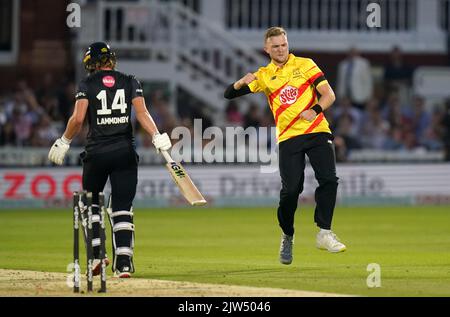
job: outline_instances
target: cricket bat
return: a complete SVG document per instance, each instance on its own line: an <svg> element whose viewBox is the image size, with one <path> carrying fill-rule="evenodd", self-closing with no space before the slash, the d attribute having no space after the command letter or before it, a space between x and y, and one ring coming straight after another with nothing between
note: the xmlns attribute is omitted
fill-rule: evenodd
<svg viewBox="0 0 450 317"><path fill-rule="evenodd" d="M162 154L167 162L166 167L170 173L174 181L180 190L181 193L190 204L194 206L201 206L206 204L207 202L202 195L190 178L186 171L180 163L175 162L167 151L161 151Z"/></svg>

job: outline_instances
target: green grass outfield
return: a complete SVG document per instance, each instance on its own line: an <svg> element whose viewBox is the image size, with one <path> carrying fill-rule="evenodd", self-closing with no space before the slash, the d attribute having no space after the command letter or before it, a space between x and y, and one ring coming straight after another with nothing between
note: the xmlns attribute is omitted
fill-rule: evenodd
<svg viewBox="0 0 450 317"><path fill-rule="evenodd" d="M315 249L315 235L317 230L313 221L313 208L308 206L297 212L294 262L289 266L278 264L279 232L275 208L202 208L135 210L136 237L135 262L137 270L135 277L169 280L305 290L368 296L450 296L450 207L340 207L335 212L333 229L347 246L347 251L338 255ZM63 272L72 260L72 235L71 210L28 210L0 211L0 268ZM369 274L366 270L368 263L378 263L381 267L381 288L367 288L366 280ZM111 254L111 240L108 232L108 253Z"/></svg>

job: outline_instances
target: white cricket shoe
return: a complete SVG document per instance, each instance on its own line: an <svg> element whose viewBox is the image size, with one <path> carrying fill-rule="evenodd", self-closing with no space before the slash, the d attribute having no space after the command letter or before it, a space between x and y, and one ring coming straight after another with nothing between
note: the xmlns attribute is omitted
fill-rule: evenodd
<svg viewBox="0 0 450 317"><path fill-rule="evenodd" d="M292 252L293 244L294 240L293 236L285 235L287 234L282 233L280 247L280 251L279 260L281 264L283 264L287 265L291 264L293 259Z"/></svg>
<svg viewBox="0 0 450 317"><path fill-rule="evenodd" d="M330 230L325 231L321 229L317 235L316 244L317 248L324 250L328 250L330 252L335 253L342 252L346 250L346 246L342 243L339 240L335 233L334 233Z"/></svg>

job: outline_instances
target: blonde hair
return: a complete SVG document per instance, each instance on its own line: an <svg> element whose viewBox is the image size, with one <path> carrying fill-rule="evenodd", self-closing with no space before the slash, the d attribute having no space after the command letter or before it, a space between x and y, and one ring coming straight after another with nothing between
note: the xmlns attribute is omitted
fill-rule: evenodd
<svg viewBox="0 0 450 317"><path fill-rule="evenodd" d="M281 27L270 27L270 28L266 30L264 38L264 43L271 37L276 36L283 35L287 36L287 32Z"/></svg>

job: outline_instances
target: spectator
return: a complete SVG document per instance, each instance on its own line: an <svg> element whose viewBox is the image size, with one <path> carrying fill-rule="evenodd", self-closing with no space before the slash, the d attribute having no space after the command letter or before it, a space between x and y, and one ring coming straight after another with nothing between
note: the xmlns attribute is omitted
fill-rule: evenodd
<svg viewBox="0 0 450 317"><path fill-rule="evenodd" d="M340 62L338 66L337 83L337 98L349 97L353 105L360 109L364 109L364 104L371 98L373 91L373 82L371 73L370 62L366 59L360 56L359 51L355 48L351 48L346 59Z"/></svg>
<svg viewBox="0 0 450 317"><path fill-rule="evenodd" d="M27 111L27 106L20 108L18 107L14 108L12 116L12 123L14 131L16 144L18 146L28 146L30 142L30 138L32 134L33 121L32 120L31 113Z"/></svg>
<svg viewBox="0 0 450 317"><path fill-rule="evenodd" d="M49 116L51 120L55 121L59 121L62 122L63 120L60 114L59 109L59 104L58 99L56 95L49 95L51 94L42 96L40 104L43 111L43 112Z"/></svg>
<svg viewBox="0 0 450 317"><path fill-rule="evenodd" d="M356 125L353 118L350 113L343 113L340 117L335 130L335 134L341 138L340 143L341 147L340 152L340 161L345 161L350 152L355 149L361 149L362 146L359 140L359 129L355 129Z"/></svg>
<svg viewBox="0 0 450 317"><path fill-rule="evenodd" d="M445 112L443 116L442 122L443 128L443 141L445 149L445 159L446 161L450 161L450 100L449 98L446 102L445 107Z"/></svg>
<svg viewBox="0 0 450 317"><path fill-rule="evenodd" d="M340 129L341 119L343 118L348 119L345 117L351 117L348 118L350 125L345 128L349 130L345 133L352 137L356 137L359 135L362 122L362 113L360 109L353 107L351 102L348 97L343 97L337 104L334 108L333 122L335 129Z"/></svg>
<svg viewBox="0 0 450 317"><path fill-rule="evenodd" d="M384 119L378 105L378 101L374 99L366 104L366 111L364 121L364 125L361 131L361 141L364 147L376 149L382 149L388 135L390 126L388 121Z"/></svg>
<svg viewBox="0 0 450 317"><path fill-rule="evenodd" d="M390 54L388 63L384 66L384 81L386 92L390 93L393 89L399 91L400 97L402 102L406 102L412 80L413 68L403 62L403 58L401 50L398 46L394 46Z"/></svg>
<svg viewBox="0 0 450 317"><path fill-rule="evenodd" d="M403 133L401 128L399 127L392 127L389 131L389 137L385 139L384 143L382 148L385 150L391 150L389 151L398 150L404 150L405 146L403 142Z"/></svg>
<svg viewBox="0 0 450 317"><path fill-rule="evenodd" d="M437 151L442 150L444 146L442 140L444 133L444 127L442 123L444 116L444 112L437 109L431 114L430 123L426 126L422 135L419 139L420 144L424 146L428 150L433 151Z"/></svg>
<svg viewBox="0 0 450 317"><path fill-rule="evenodd" d="M403 62L403 58L401 50L398 46L394 46L391 51L389 58L389 62L387 64L384 69L384 79L388 85L390 83L393 81L400 81L406 84L410 85L412 77L412 73L413 71L412 67L408 65Z"/></svg>
<svg viewBox="0 0 450 317"><path fill-rule="evenodd" d="M405 130L403 136L403 141L405 148L405 149L410 151L415 149L419 147L419 145L416 136L413 131L409 130Z"/></svg>
<svg viewBox="0 0 450 317"><path fill-rule="evenodd" d="M383 119L388 120L390 127L399 127L403 124L406 117L403 112L399 97L397 92L391 92L388 96L386 102L383 107L382 112Z"/></svg>
<svg viewBox="0 0 450 317"><path fill-rule="evenodd" d="M410 113L408 115L412 125L412 129L413 129L417 139L419 140L424 138L425 130L430 126L432 118L431 114L426 110L425 102L423 98L419 96L415 96L413 99L413 106Z"/></svg>

